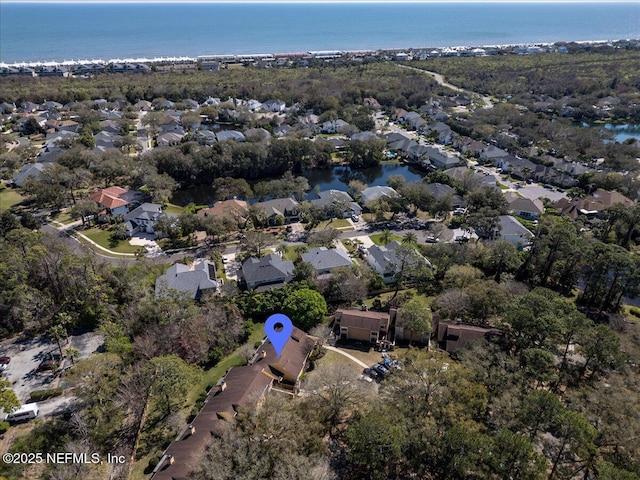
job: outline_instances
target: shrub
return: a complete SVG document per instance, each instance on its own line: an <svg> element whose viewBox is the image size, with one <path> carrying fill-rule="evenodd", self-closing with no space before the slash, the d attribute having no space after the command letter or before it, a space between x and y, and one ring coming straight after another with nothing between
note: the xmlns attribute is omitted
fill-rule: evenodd
<svg viewBox="0 0 640 480"><path fill-rule="evenodd" d="M631 308L630 309L630 313L635 316L639 318L640 318L640 309L633 307Z"/></svg>
<svg viewBox="0 0 640 480"><path fill-rule="evenodd" d="M10 424L8 422L4 421L0 422L0 434L4 434L9 428Z"/></svg>
<svg viewBox="0 0 640 480"><path fill-rule="evenodd" d="M32 402L36 402L43 401L50 398L54 397L59 396L63 393L63 389L60 387L46 390L38 390L31 392L30 399Z"/></svg>

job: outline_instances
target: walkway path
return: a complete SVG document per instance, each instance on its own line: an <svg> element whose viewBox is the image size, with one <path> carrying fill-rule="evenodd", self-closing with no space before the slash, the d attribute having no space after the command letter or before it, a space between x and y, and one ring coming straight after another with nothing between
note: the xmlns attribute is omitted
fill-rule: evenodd
<svg viewBox="0 0 640 480"><path fill-rule="evenodd" d="M322 346L327 350L329 350L340 354L348 358L357 364L364 368L368 368L369 366L365 363L348 353L343 351L338 348L332 346L324 345Z"/></svg>
<svg viewBox="0 0 640 480"><path fill-rule="evenodd" d="M408 69L431 75L437 83L445 87L458 92L467 93L476 96L480 97L484 104L484 108L493 108L493 104L490 98L475 92L473 92L451 84L445 81L442 75L437 73L418 68L405 65L398 65L399 67Z"/></svg>
<svg viewBox="0 0 640 480"><path fill-rule="evenodd" d="M131 253L121 253L110 250L98 244L85 235L73 229L79 225L80 221L68 224L63 224L59 222L53 220L49 223L55 224L60 226L55 226L56 229L62 232L71 231L70 236L77 236L81 238L90 244L95 248L107 253L108 255L116 257L125 257L132 258L136 256L135 254Z"/></svg>

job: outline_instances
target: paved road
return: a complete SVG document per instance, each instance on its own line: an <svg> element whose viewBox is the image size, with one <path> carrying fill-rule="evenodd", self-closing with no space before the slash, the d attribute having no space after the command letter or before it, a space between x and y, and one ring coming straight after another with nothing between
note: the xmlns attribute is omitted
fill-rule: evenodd
<svg viewBox="0 0 640 480"><path fill-rule="evenodd" d="M563 198L567 198L567 195L562 191L558 191L545 188L541 185L534 182L530 184L517 184L509 180L505 179L492 167L481 166L476 163L470 162L476 169L489 174L495 177L496 181L507 187L511 190L515 191L524 197L533 200L540 198L547 198L555 202Z"/></svg>
<svg viewBox="0 0 640 480"><path fill-rule="evenodd" d="M445 87L458 92L467 93L473 96L477 96L482 100L484 104L484 108L493 108L493 104L490 98L475 92L473 92L451 84L445 81L442 75L434 72L405 65L398 65L399 67L408 69L428 74L428 75L432 76L437 83Z"/></svg>

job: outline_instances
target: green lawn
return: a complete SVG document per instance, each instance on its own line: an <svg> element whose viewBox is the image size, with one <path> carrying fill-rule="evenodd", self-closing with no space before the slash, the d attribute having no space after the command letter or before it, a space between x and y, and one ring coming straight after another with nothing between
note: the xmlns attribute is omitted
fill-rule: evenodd
<svg viewBox="0 0 640 480"><path fill-rule="evenodd" d="M207 389L207 387L215 385L226 373L231 367L238 366L245 364L245 360L242 355L243 346L240 346L229 355L220 361L216 366L205 372L200 383L196 385L188 394L189 404L192 405L200 394ZM252 328L250 335L245 345L249 345L252 349L255 343L261 341L265 336L263 323L255 323Z"/></svg>
<svg viewBox="0 0 640 480"><path fill-rule="evenodd" d="M0 210L10 209L9 208L22 202L24 198L16 189L5 187L0 187Z"/></svg>
<svg viewBox="0 0 640 480"><path fill-rule="evenodd" d="M314 229L314 231L320 231L329 228L339 229L346 230L353 230L351 223L346 219L342 218L340 219L335 219L324 221L318 224Z"/></svg>
<svg viewBox="0 0 640 480"><path fill-rule="evenodd" d="M383 245L382 238L383 234L381 233L378 233L370 235L370 238L376 245L381 246ZM401 242L403 237L399 237L401 236L395 234L391 234L391 242L396 241Z"/></svg>
<svg viewBox="0 0 640 480"><path fill-rule="evenodd" d="M412 288L408 289L401 289L398 294L407 293L412 293L414 298L422 302L425 306L430 307L432 304L435 298L434 296L426 296L422 294L418 293L417 288ZM373 298L366 299L363 303L367 305L368 307L372 307L375 298L379 298L383 304L390 298L394 295L394 291L384 293L380 294Z"/></svg>
<svg viewBox="0 0 640 480"><path fill-rule="evenodd" d="M300 255L297 250L299 246L295 246L287 245L287 250L284 255L284 258L294 262L297 260Z"/></svg>
<svg viewBox="0 0 640 480"><path fill-rule="evenodd" d="M184 213L184 208L174 204L168 203L164 209L164 213L171 214L180 215Z"/></svg>
<svg viewBox="0 0 640 480"><path fill-rule="evenodd" d="M131 245L127 240L120 240L117 245L114 246L111 242L110 238L112 233L111 230L105 229L94 228L86 230L80 230L80 232L104 248L120 253L136 253L143 247Z"/></svg>
<svg viewBox="0 0 640 480"><path fill-rule="evenodd" d="M62 211L55 216L52 216L52 219L60 223L65 224L73 223L77 219L72 218L69 213L70 209L65 209L67 210Z"/></svg>

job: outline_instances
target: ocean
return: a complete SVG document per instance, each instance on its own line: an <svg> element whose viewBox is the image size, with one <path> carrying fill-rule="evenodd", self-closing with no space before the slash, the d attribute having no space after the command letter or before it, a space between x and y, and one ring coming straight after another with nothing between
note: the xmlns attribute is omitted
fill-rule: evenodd
<svg viewBox="0 0 640 480"><path fill-rule="evenodd" d="M74 3L0 3L0 63L102 59L195 56L209 54L247 54L304 52L314 50L363 50L389 48L502 45L564 41L593 41L640 38L640 3L425 3Z"/></svg>

